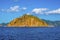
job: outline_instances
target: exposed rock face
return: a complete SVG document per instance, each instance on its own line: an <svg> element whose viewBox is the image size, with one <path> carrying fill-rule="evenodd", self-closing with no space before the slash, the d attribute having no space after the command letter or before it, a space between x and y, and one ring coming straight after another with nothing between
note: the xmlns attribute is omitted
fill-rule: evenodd
<svg viewBox="0 0 60 40"><path fill-rule="evenodd" d="M18 18L15 19L8 24L8 27L44 27L48 26L48 24L42 20L32 15L25 15L27 14L23 15L22 17Z"/></svg>

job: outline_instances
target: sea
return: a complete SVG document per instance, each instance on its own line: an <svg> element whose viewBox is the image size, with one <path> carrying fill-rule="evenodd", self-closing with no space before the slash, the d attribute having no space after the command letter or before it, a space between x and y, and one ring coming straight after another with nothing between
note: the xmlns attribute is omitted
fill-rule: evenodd
<svg viewBox="0 0 60 40"><path fill-rule="evenodd" d="M60 27L29 27L31 28L27 27L0 27L0 40L60 40Z"/></svg>

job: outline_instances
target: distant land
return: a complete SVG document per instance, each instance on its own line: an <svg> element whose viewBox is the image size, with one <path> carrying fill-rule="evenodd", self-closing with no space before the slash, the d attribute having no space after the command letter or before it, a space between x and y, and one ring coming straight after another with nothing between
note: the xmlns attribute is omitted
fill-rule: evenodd
<svg viewBox="0 0 60 40"><path fill-rule="evenodd" d="M58 27L56 26L60 26L60 21L53 21L41 19L43 20L51 26Z"/></svg>
<svg viewBox="0 0 60 40"><path fill-rule="evenodd" d="M1 23L0 26L4 26L13 27L27 27L25 26L30 27L49 27L47 26L51 27L60 26L60 21L52 21L43 19L39 19L38 17L31 15L24 14L24 15L18 18L13 19L11 22L7 23Z"/></svg>

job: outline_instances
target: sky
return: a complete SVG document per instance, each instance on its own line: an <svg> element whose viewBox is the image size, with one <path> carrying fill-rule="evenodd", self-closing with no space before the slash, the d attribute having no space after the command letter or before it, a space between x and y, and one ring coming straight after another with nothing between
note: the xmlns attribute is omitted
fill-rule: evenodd
<svg viewBox="0 0 60 40"><path fill-rule="evenodd" d="M53 21L60 21L60 0L0 0L0 23L7 23L18 17L19 17L25 14L33 15L39 17L41 19L43 19Z"/></svg>

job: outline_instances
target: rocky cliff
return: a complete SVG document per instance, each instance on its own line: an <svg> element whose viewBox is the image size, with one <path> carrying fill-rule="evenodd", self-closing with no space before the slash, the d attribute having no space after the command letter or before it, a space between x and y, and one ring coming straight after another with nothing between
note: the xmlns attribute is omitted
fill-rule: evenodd
<svg viewBox="0 0 60 40"><path fill-rule="evenodd" d="M44 21L35 16L31 15L28 15L26 14L22 16L11 21L7 26L10 27L45 27L49 25Z"/></svg>

